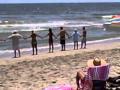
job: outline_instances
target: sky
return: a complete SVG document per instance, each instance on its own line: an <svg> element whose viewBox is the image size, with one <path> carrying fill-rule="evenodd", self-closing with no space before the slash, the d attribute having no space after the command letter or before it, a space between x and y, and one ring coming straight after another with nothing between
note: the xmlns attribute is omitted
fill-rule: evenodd
<svg viewBox="0 0 120 90"><path fill-rule="evenodd" d="M0 3L65 3L69 2L67 3L74 2L74 3L81 2L120 2L120 0L0 0Z"/></svg>

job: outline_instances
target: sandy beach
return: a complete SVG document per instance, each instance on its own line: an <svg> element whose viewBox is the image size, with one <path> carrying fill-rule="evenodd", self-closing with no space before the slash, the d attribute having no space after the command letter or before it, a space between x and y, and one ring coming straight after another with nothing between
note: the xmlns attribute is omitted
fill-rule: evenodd
<svg viewBox="0 0 120 90"><path fill-rule="evenodd" d="M118 41L115 42L99 43L88 44L87 49L83 49L75 50L70 49L66 51L62 51L57 50L53 53L40 53L40 54L35 56L29 55L25 55L20 58L4 58L0 59L0 90L40 90L43 88L47 87L48 85L65 84L70 84L74 87L76 87L75 80L75 76L77 71L81 69L85 69L87 60L91 59L96 56L97 57L98 56L104 58L108 58L108 62L111 64L110 75L110 76L114 77L115 76L119 76L120 74L120 42Z"/></svg>

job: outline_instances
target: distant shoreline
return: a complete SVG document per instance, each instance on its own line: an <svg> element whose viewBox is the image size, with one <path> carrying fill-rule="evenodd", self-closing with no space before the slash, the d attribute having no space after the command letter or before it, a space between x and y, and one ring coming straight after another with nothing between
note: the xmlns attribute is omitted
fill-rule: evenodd
<svg viewBox="0 0 120 90"><path fill-rule="evenodd" d="M92 49L96 49L96 50L101 48L102 46L103 50L106 46L106 49L108 45L109 48L115 48L116 45L117 47L117 44L120 44L120 37L116 37L116 38L103 39L101 40L87 41L87 49L83 49L86 51L88 50L88 51ZM5 51L0 51L0 58L7 59L8 58L12 58L13 56L13 50L3 50ZM21 51L22 57L27 56L33 56L31 55L32 53L32 49L30 48L24 48L26 49L21 49ZM38 55L48 54L49 56L48 50L48 46L43 46L45 47L38 47ZM59 52L62 52L60 48L61 48L61 45L60 44L56 44L54 47L54 53ZM73 43L66 43L66 50L69 51L73 50ZM79 49L80 47L81 41L80 43L79 41ZM80 48L78 51L81 50ZM112 47L113 45L114 47Z"/></svg>

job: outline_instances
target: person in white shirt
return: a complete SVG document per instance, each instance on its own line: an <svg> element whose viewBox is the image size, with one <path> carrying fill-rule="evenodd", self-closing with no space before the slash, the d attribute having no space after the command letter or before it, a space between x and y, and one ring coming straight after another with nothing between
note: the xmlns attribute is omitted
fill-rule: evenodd
<svg viewBox="0 0 120 90"><path fill-rule="evenodd" d="M19 44L19 39L23 38L22 34L21 36L17 31L14 31L9 37L8 35L8 39L11 39L12 41L12 47L14 51L14 58L18 57L16 56L16 52L17 50L20 58L21 56Z"/></svg>
<svg viewBox="0 0 120 90"><path fill-rule="evenodd" d="M78 49L78 42L80 37L81 37L79 32L76 30L72 33L72 35L71 36L73 40L74 44L74 51L76 48L77 45L77 51Z"/></svg>

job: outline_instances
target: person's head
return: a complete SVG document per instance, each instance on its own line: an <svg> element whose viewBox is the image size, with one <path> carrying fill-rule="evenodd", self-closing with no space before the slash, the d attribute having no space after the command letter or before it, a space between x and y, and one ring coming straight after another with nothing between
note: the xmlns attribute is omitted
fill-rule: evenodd
<svg viewBox="0 0 120 90"><path fill-rule="evenodd" d="M32 35L34 32L35 31L31 31Z"/></svg>
<svg viewBox="0 0 120 90"><path fill-rule="evenodd" d="M50 28L49 27L49 32L52 33L52 29Z"/></svg>
<svg viewBox="0 0 120 90"><path fill-rule="evenodd" d="M13 34L17 34L17 31L13 31Z"/></svg>
<svg viewBox="0 0 120 90"><path fill-rule="evenodd" d="M84 30L85 30L85 27L81 28Z"/></svg>
<svg viewBox="0 0 120 90"><path fill-rule="evenodd" d="M87 64L89 68L90 67L99 66L106 65L107 64L105 60L104 59L96 58L92 59L94 60L88 60Z"/></svg>
<svg viewBox="0 0 120 90"><path fill-rule="evenodd" d="M60 27L60 30L63 30L63 27Z"/></svg>
<svg viewBox="0 0 120 90"><path fill-rule="evenodd" d="M77 33L77 30L73 31L76 33Z"/></svg>

